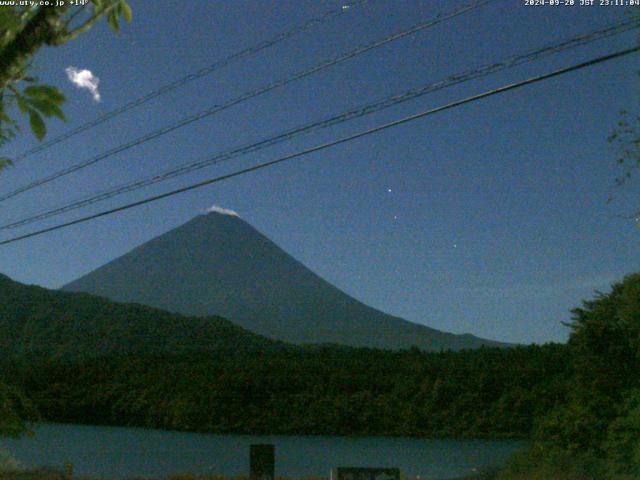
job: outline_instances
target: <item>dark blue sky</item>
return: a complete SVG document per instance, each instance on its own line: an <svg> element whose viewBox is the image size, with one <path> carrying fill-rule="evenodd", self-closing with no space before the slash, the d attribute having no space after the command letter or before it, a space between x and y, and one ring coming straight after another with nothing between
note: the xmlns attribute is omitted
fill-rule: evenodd
<svg viewBox="0 0 640 480"><path fill-rule="evenodd" d="M638 55L634 55L468 105L275 167L99 220L0 248L0 271L22 282L58 287L197 215L213 204L232 209L306 265L348 293L374 307L438 329L515 342L563 341L569 332L559 322L569 320L569 310L638 267L640 232L631 221L617 216L632 212L638 189L614 190L616 201L606 204L616 174L615 151L606 141L622 109L638 111ZM527 7L521 0L502 0L230 109L1 204L1 223L176 165L201 158L370 101L606 25L624 17L624 7ZM331 9L341 9L343 1L131 1L135 22L116 35L102 25L67 46L40 52L33 67L42 80L60 86L68 97L68 123L49 122L50 136L59 134L166 83ZM463 4L456 1L373 0L331 22L187 86L20 163L0 177L0 192L5 192L181 118ZM447 89L381 113L298 138L293 141L38 224L46 226L263 161L551 69L633 45L638 33L628 33L477 81ZM69 66L89 69L100 78L101 103L68 82L64 70ZM25 133L4 150L13 156L38 143ZM3 233L2 238L35 229L36 225Z"/></svg>

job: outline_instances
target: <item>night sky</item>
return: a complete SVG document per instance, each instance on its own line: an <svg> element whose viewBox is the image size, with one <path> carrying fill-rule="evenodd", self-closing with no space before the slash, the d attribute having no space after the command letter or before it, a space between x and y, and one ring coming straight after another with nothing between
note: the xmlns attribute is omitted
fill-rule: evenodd
<svg viewBox="0 0 640 480"><path fill-rule="evenodd" d="M441 330L521 343L566 340L571 308L639 267L640 231L628 216L640 200L636 186L614 189L616 150L606 141L624 109L638 112L638 58L637 54L467 105L271 168L85 224L0 247L0 271L22 282L57 288L216 205L232 209L304 264L354 297L381 310ZM626 17L625 7L525 6L524 0L502 0L375 50L193 124L0 204L1 223L249 142L476 67L605 26ZM49 139L184 75L332 9L341 10L345 2L296 0L262 1L131 1L135 20L116 35L104 23L65 47L41 50L32 69L42 81L59 86L67 97L67 123L49 121ZM350 8L337 19L201 79L23 161L0 175L1 194L216 104L466 3L455 1L372 0L363 6ZM631 32L451 88L364 118L302 136L277 146L20 229L0 232L2 239L265 161L514 81L635 45L638 33ZM76 88L67 78L65 68L90 69L99 79L100 103L87 90ZM2 153L13 157L38 143L26 128Z"/></svg>

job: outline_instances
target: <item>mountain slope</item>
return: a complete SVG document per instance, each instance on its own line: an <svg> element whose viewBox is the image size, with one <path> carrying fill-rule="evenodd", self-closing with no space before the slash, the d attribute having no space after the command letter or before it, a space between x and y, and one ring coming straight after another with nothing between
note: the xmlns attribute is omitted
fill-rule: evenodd
<svg viewBox="0 0 640 480"><path fill-rule="evenodd" d="M92 356L137 354L151 354L155 355L234 351L254 351L278 347L280 344L246 331L226 320L218 317L191 318L136 304L122 304L88 294L54 291L35 286L22 285L0 274L0 357L17 356L47 356L70 358Z"/></svg>
<svg viewBox="0 0 640 480"><path fill-rule="evenodd" d="M82 291L124 302L135 302L188 315L220 315L252 331L268 337L295 343L329 343L386 348L405 348L413 346L428 350L472 348L499 344L469 335L454 335L409 322L368 307L330 284L308 269L239 217L216 212L198 216L185 224L146 243L64 287L68 291Z"/></svg>

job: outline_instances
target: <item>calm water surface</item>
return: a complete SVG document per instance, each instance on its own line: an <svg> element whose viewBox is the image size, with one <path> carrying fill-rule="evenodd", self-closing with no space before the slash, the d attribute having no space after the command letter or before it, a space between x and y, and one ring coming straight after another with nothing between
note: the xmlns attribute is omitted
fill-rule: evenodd
<svg viewBox="0 0 640 480"><path fill-rule="evenodd" d="M404 474L425 479L449 478L469 473L475 468L502 464L509 455L522 446L523 442L507 441L481 441L431 440L387 437L279 436L220 435L176 432L134 428L104 427L55 424L43 424L36 427L34 437L15 440L1 440L0 445L25 466L61 466L67 461L74 463L74 474L108 478L116 478L140 476L159 477L180 473L236 475L248 475L249 445L253 443L273 443L276 447L276 476L328 476L329 469L334 466L360 466L399 467Z"/></svg>

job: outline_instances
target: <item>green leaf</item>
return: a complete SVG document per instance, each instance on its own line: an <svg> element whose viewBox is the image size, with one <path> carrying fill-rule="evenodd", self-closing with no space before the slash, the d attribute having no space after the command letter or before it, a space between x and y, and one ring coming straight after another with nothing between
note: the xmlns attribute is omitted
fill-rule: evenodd
<svg viewBox="0 0 640 480"><path fill-rule="evenodd" d="M42 99L54 104L59 105L65 102L65 98L62 93L58 88L47 85L38 85L36 86L30 86L24 89L24 93L28 96L32 98Z"/></svg>
<svg viewBox="0 0 640 480"><path fill-rule="evenodd" d="M26 113L29 111L29 108L25 98L18 94L16 94L16 98L17 104L21 112Z"/></svg>
<svg viewBox="0 0 640 480"><path fill-rule="evenodd" d="M52 105L52 114L57 117L61 120L66 122L67 121L66 117L61 109L56 105Z"/></svg>
<svg viewBox="0 0 640 480"><path fill-rule="evenodd" d="M107 19L109 24L113 30L117 32L119 31L119 27L118 14L115 8L109 12Z"/></svg>
<svg viewBox="0 0 640 480"><path fill-rule="evenodd" d="M6 113L5 109L5 105L0 100L0 123L4 122L9 124L14 123L10 116Z"/></svg>
<svg viewBox="0 0 640 480"><path fill-rule="evenodd" d="M17 11L11 8L0 9L0 24L4 30L14 29L20 26L20 19L19 15Z"/></svg>
<svg viewBox="0 0 640 480"><path fill-rule="evenodd" d="M132 10L128 3L127 4L126 0L122 0L120 1L121 13L123 17L127 23L131 23L133 18L133 15Z"/></svg>
<svg viewBox="0 0 640 480"><path fill-rule="evenodd" d="M20 31L21 21L16 11L9 7L4 8L0 8L0 47L4 46L14 38L16 33Z"/></svg>
<svg viewBox="0 0 640 480"><path fill-rule="evenodd" d="M13 165L13 161L7 157L0 157L0 170Z"/></svg>
<svg viewBox="0 0 640 480"><path fill-rule="evenodd" d="M55 104L42 99L29 99L30 105L47 117L55 116L65 121L67 121L61 109Z"/></svg>
<svg viewBox="0 0 640 480"><path fill-rule="evenodd" d="M38 112L33 109L29 110L30 124L32 130L34 134L38 140L42 140L46 133L46 127L44 122L42 118Z"/></svg>

